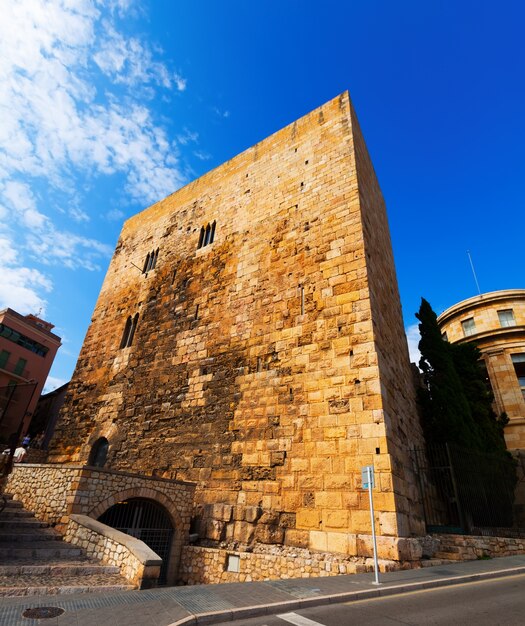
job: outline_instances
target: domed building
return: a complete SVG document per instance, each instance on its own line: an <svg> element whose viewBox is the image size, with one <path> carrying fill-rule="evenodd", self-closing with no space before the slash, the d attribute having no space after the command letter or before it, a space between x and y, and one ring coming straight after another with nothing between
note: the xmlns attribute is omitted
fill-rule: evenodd
<svg viewBox="0 0 525 626"><path fill-rule="evenodd" d="M525 449L525 289L514 289L486 293L467 299L452 306L438 316L438 323L445 339L452 343L461 342L474 342L481 351L495 398L495 408L498 413L505 412L510 420L505 428L505 439L509 449Z"/></svg>

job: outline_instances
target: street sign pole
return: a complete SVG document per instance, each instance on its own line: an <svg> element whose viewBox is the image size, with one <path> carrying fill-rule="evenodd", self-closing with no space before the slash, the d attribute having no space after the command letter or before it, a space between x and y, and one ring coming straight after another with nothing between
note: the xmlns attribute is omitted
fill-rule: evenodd
<svg viewBox="0 0 525 626"><path fill-rule="evenodd" d="M377 546L375 528L375 520L372 490L374 483L373 466L370 465L365 467L366 473L366 481L369 493L370 508L371 522L373 546L375 580L373 584L377 585L381 584L379 580L379 572L377 552Z"/></svg>

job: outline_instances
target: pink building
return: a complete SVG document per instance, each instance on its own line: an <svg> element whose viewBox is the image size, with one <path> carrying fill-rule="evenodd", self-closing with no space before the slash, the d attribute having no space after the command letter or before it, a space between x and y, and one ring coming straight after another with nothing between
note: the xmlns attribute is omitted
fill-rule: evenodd
<svg viewBox="0 0 525 626"><path fill-rule="evenodd" d="M8 308L0 311L0 441L6 443L11 434L18 432L21 424L20 434L25 434L58 349L61 344L61 338L51 332L53 325L31 314L24 316Z"/></svg>

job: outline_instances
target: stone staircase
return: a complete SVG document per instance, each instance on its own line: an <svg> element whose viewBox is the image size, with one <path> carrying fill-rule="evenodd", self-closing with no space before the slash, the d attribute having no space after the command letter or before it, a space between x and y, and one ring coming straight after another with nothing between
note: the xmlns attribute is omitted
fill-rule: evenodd
<svg viewBox="0 0 525 626"><path fill-rule="evenodd" d="M46 524L36 519L32 513L24 509L21 503L13 500L9 495L5 494L7 505L0 514L0 596L22 596L31 595L106 592L134 589L133 585L120 576L118 567L108 566L86 556L81 549L63 541L60 534Z"/></svg>

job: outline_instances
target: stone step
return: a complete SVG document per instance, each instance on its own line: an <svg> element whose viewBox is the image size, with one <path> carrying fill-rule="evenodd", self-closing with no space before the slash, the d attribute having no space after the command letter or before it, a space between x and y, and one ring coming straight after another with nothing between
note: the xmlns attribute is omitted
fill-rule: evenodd
<svg viewBox="0 0 525 626"><path fill-rule="evenodd" d="M31 529L42 528L47 528L50 526L45 522L38 520L32 516L27 516L15 519L17 520L15 522L13 518L7 519L3 519L3 515L0 519L0 534L4 528L11 529L14 527L19 528Z"/></svg>
<svg viewBox="0 0 525 626"><path fill-rule="evenodd" d="M4 543L15 542L19 542L20 545L28 543L54 541L61 541L62 537L58 532L50 528L34 528L36 529L17 527L11 527L9 528L4 528L0 530L0 548Z"/></svg>
<svg viewBox="0 0 525 626"><path fill-rule="evenodd" d="M61 594L102 592L109 593L117 591L130 590L134 588L130 583L120 576L115 574L104 574L99 573L75 576L56 576L50 582L38 575L0 576L0 596L12 596L53 595Z"/></svg>
<svg viewBox="0 0 525 626"><path fill-rule="evenodd" d="M68 561L52 560L38 565L34 560L28 560L25 562L22 560L17 561L10 565L0 565L0 577L15 576L39 575L48 578L68 576L74 577L82 575L103 574L120 575L120 569L115 566L105 565L93 560L74 560Z"/></svg>
<svg viewBox="0 0 525 626"><path fill-rule="evenodd" d="M5 520L12 519L10 520L17 519L29 518L33 519L35 518L34 514L22 508L16 508L6 507L0 514L0 519Z"/></svg>
<svg viewBox="0 0 525 626"><path fill-rule="evenodd" d="M21 509L23 508L23 504L19 501L11 499L13 498L7 494L3 494L6 501L6 508L17 509Z"/></svg>
<svg viewBox="0 0 525 626"><path fill-rule="evenodd" d="M63 541L62 536L47 524L36 519L32 513L24 509L21 504L7 495L7 503L0 516L0 597L67 594L124 591L135 587L121 576L118 567L106 565L85 555L84 551L78 547Z"/></svg>
<svg viewBox="0 0 525 626"><path fill-rule="evenodd" d="M0 542L0 562L6 562L10 560L22 558L33 558L39 560L67 557L79 557L82 553L81 549L77 547L62 541L36 541L29 544L25 545L14 542Z"/></svg>

